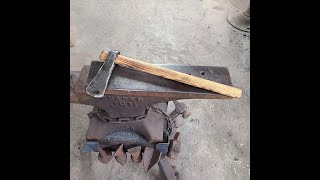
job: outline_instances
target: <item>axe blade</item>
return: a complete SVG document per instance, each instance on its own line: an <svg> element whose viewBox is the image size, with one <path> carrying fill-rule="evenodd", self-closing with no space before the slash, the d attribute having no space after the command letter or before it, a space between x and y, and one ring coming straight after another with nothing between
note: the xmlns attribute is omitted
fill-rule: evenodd
<svg viewBox="0 0 320 180"><path fill-rule="evenodd" d="M97 98L101 98L103 97L113 70L115 65L115 61L116 57L121 53L119 51L115 51L111 50L113 51L108 51L107 57L103 64L100 68L96 75L88 85L86 89L86 93L91 96Z"/></svg>

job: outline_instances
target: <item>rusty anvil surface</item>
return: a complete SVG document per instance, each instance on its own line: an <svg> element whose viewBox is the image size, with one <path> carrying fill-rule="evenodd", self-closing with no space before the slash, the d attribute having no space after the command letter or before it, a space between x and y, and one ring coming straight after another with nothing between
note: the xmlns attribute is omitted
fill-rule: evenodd
<svg viewBox="0 0 320 180"><path fill-rule="evenodd" d="M88 84L93 78L103 63L99 61L92 61L90 66L88 65L83 66L82 71L70 71L70 103L76 103L90 105L101 108L109 112L115 112L108 115L110 118L129 117L135 117L145 113L145 109L153 104L175 100L184 99L231 99L230 97L184 84L146 73L123 67L116 65L113 71L104 98L95 98L87 95L85 89ZM232 86L228 69L224 67L205 66L183 65L160 65L160 66L206 79L215 81L224 84ZM122 110L127 108L131 110L124 112L117 112L120 106Z"/></svg>

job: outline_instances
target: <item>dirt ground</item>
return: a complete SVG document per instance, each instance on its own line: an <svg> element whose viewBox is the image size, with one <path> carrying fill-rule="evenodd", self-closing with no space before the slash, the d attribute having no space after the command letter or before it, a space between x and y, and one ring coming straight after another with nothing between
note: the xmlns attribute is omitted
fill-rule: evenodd
<svg viewBox="0 0 320 180"><path fill-rule="evenodd" d="M168 64L222 66L228 68L233 85L243 90L243 95L241 99L225 100L181 100L189 106L192 114L178 130L182 135L182 148L178 159L170 161L177 167L182 179L245 180L250 179L250 43L250 34L238 31L227 23L227 17L229 13L234 13L238 10L227 0L160 0L71 0L71 32L70 60L71 70L80 70L83 65L88 64L93 60L97 60L101 51L111 49L120 50L121 54L148 62L160 64ZM126 165L122 166L113 159L109 164L105 165L100 163L97 159L97 153L81 159L77 151L80 143L84 141L89 121L87 113L91 111L91 106L75 104L70 104L71 111L70 124L70 156L71 180L78 180L96 179L123 180L129 179L138 180L143 179L154 180L159 179L158 167L154 166L146 175L141 164L136 165L129 161ZM171 103L169 109L173 108Z"/></svg>

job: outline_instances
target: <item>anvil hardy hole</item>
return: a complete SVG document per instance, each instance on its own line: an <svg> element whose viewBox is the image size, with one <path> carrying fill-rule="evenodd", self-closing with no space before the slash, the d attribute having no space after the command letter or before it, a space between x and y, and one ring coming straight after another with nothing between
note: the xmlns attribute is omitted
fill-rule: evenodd
<svg viewBox="0 0 320 180"><path fill-rule="evenodd" d="M206 72L202 71L199 73L204 76L206 74L204 73Z"/></svg>

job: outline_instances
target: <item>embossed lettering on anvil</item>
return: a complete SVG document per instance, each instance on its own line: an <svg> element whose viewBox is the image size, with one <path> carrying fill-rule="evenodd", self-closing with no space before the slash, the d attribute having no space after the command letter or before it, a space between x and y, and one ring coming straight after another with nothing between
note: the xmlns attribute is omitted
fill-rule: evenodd
<svg viewBox="0 0 320 180"><path fill-rule="evenodd" d="M137 103L133 103L129 101L128 103L128 107L137 107Z"/></svg>
<svg viewBox="0 0 320 180"><path fill-rule="evenodd" d="M143 98L141 97L132 97L116 96L107 96L108 100L112 101L110 103L111 106L130 107L128 108L133 107L133 108L138 106L138 104L143 102Z"/></svg>
<svg viewBox="0 0 320 180"><path fill-rule="evenodd" d="M121 101L119 102L120 106L126 106L125 102Z"/></svg>

